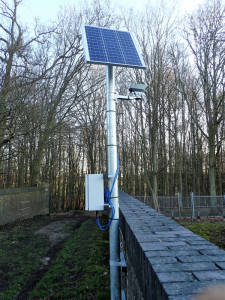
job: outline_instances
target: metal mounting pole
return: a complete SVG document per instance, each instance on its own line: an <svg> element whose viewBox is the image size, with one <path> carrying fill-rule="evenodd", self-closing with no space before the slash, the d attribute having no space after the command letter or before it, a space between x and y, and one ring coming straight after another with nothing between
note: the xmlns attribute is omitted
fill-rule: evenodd
<svg viewBox="0 0 225 300"><path fill-rule="evenodd" d="M116 102L115 85L115 81L114 66L106 66L106 93L107 97L106 101L107 119L107 151L108 173L109 175L113 175L116 173L117 165L117 139L116 116ZM121 299L120 272L120 254L119 231L119 209L118 186L118 179L116 179L114 187L111 196L111 200L114 206L115 210L115 214L113 220L111 224L109 233L110 249L110 271L111 293L111 300L117 300ZM110 191L113 184L114 176L108 178L108 187ZM111 211L109 216L111 218Z"/></svg>

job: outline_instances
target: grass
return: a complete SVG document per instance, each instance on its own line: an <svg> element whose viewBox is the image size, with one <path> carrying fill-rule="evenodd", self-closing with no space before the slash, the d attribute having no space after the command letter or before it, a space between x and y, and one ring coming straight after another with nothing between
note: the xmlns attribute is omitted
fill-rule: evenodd
<svg viewBox="0 0 225 300"><path fill-rule="evenodd" d="M31 273L38 267L41 258L46 251L49 245L49 241L47 237L43 235L36 235L38 236L31 235L31 228L27 229L23 229L18 225L8 232L6 231L0 232L0 299L13 299L15 295L19 292L21 288L29 278Z"/></svg>
<svg viewBox="0 0 225 300"><path fill-rule="evenodd" d="M98 230L92 220L88 220L76 231L68 238L62 250L58 254L51 267L35 288L30 299L94 299L103 299L105 300L110 298L109 291L109 267L105 262L105 258L108 254L108 242L105 238L103 233Z"/></svg>
<svg viewBox="0 0 225 300"><path fill-rule="evenodd" d="M94 219L86 219L78 229L76 220L62 228L61 232L70 232L70 235L57 251L54 256L45 272L40 277L37 284L29 290L29 299L88 299L102 299L106 300L110 298L108 257L109 253L109 246L107 233L100 231L96 225ZM32 220L25 222L20 222L15 226L9 227L0 230L0 299L14 299L24 288L40 265L40 260L45 257L50 245L49 236L42 234L34 234L34 231L49 223L41 220Z"/></svg>

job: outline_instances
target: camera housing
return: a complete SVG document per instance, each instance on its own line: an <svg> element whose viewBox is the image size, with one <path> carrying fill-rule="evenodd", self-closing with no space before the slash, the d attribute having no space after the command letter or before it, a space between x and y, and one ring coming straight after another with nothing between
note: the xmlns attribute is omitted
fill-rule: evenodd
<svg viewBox="0 0 225 300"><path fill-rule="evenodd" d="M131 84L129 88L129 95L125 96L126 95L117 95L117 100L141 100L142 98L142 96L147 87L147 85L145 84Z"/></svg>
<svg viewBox="0 0 225 300"><path fill-rule="evenodd" d="M143 93L147 87L147 85L145 84L131 84L129 90L131 93L137 93L135 92L142 93Z"/></svg>

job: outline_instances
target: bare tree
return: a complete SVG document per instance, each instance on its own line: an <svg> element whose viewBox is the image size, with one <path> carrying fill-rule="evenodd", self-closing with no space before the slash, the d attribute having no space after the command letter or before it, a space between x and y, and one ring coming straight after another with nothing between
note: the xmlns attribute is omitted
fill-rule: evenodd
<svg viewBox="0 0 225 300"><path fill-rule="evenodd" d="M201 93L197 99L199 107L201 109L197 117L193 114L193 119L196 123L201 131L203 136L207 139L209 152L208 158L209 166L209 187L210 195L216 195L215 171L216 163L216 157L221 149L221 144L224 137L224 128L222 129L223 133L220 137L220 140L216 139L218 131L224 120L225 82L225 45L223 40L225 29L225 8L220 0L215 0L213 1L209 1L202 7L200 7L196 14L192 15L189 20L189 30L184 31L186 40L194 57L197 74L198 74L201 86ZM201 121L204 120L206 126L201 126Z"/></svg>
<svg viewBox="0 0 225 300"><path fill-rule="evenodd" d="M0 86L0 148L8 143L16 136L20 133L19 130L22 126L20 117L26 104L27 106L28 95L32 86L46 75L47 69L38 74L35 72L37 64L41 61L39 60L35 60L32 54L33 50L32 48L34 44L43 43L46 36L52 32L52 28L41 32L36 31L33 37L29 38L26 37L26 33L23 27L19 22L17 17L18 11L18 7L23 0L12 0L14 1L0 0L0 15L1 19L0 26ZM52 62L51 68L57 62Z"/></svg>

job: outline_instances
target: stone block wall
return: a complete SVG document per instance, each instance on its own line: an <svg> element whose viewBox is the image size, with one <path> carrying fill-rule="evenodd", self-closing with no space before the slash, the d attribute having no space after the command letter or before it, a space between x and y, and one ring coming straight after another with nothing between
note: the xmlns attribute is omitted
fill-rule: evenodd
<svg viewBox="0 0 225 300"><path fill-rule="evenodd" d="M127 261L128 269L125 287L127 300L131 300L135 299L142 300L162 300L166 299L173 300L188 300L193 299L195 294L204 289L219 284L225 284L225 252L216 246L181 226L174 221L166 217L132 197L120 191L120 226L122 247L125 253L125 257Z"/></svg>
<svg viewBox="0 0 225 300"><path fill-rule="evenodd" d="M31 218L37 215L44 215L49 214L49 189L47 184L43 184L38 187L30 187L10 189L4 189L0 190L0 226L18 220L26 219L27 218Z"/></svg>

